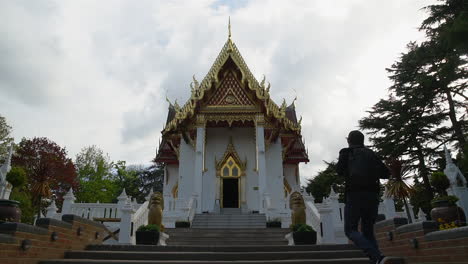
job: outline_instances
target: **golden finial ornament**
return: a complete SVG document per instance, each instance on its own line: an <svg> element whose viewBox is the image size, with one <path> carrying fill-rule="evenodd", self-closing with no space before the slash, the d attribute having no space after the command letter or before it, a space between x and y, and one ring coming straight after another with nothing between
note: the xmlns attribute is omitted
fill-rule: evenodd
<svg viewBox="0 0 468 264"><path fill-rule="evenodd" d="M229 15L228 24L228 38L231 39L231 28L230 17Z"/></svg>

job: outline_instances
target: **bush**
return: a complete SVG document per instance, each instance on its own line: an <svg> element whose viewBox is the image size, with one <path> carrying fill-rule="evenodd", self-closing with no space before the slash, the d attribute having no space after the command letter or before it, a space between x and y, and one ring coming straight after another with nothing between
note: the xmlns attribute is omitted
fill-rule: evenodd
<svg viewBox="0 0 468 264"><path fill-rule="evenodd" d="M450 196L438 196L434 198L431 202L431 205L434 207L436 207L438 203L443 202L447 202L449 206L454 206L459 199L455 196L448 195Z"/></svg>
<svg viewBox="0 0 468 264"><path fill-rule="evenodd" d="M11 183L13 187L15 187L19 188L23 186L26 183L27 179L26 173L24 169L20 167L12 167L10 171L8 172L6 177L7 181Z"/></svg>
<svg viewBox="0 0 468 264"><path fill-rule="evenodd" d="M306 224L297 224L295 225L291 225L291 230L294 232L315 232L312 227Z"/></svg>
<svg viewBox="0 0 468 264"><path fill-rule="evenodd" d="M138 228L137 231L155 231L159 232L160 230L159 226L152 224L150 225L143 225Z"/></svg>
<svg viewBox="0 0 468 264"><path fill-rule="evenodd" d="M446 195L446 189L450 187L450 183L446 175L442 172L435 172L433 173L432 174L430 180L431 185L435 190L438 193L442 195Z"/></svg>

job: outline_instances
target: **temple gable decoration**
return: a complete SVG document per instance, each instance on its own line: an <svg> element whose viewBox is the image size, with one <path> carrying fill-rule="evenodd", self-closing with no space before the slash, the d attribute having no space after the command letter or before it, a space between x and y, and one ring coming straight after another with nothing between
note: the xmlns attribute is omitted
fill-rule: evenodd
<svg viewBox="0 0 468 264"><path fill-rule="evenodd" d="M247 165L247 161L242 162L232 142L232 137L230 140L222 159L218 162L215 157L216 170L216 174L218 177L227 178L227 177L232 178L237 178L245 175L246 165Z"/></svg>

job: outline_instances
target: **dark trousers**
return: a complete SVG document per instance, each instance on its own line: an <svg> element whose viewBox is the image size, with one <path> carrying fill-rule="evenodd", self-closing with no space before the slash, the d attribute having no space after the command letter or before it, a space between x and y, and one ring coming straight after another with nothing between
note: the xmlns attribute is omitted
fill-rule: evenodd
<svg viewBox="0 0 468 264"><path fill-rule="evenodd" d="M346 235L355 245L361 249L373 260L378 260L382 255L376 241L373 227L377 217L378 212L379 198L377 193L371 192L350 192L346 194L346 201L344 215L344 226ZM358 231L359 222L361 222L361 232Z"/></svg>

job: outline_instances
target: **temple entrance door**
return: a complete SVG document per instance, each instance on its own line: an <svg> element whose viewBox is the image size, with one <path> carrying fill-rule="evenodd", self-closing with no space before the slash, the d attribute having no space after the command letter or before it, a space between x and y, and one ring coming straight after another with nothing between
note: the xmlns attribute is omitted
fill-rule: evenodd
<svg viewBox="0 0 468 264"><path fill-rule="evenodd" d="M222 207L225 208L239 208L239 179L237 178L224 178L223 181L223 188L222 186L223 194Z"/></svg>

